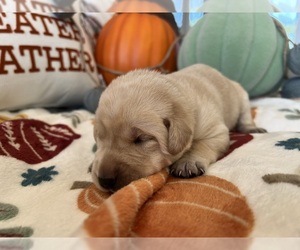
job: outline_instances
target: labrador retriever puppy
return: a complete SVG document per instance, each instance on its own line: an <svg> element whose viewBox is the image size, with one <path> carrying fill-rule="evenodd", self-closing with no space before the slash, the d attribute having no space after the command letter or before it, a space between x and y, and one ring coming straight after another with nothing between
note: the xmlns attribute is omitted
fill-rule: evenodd
<svg viewBox="0 0 300 250"><path fill-rule="evenodd" d="M114 80L106 89L101 96L95 119L94 135L97 147L92 167L92 174L93 182L102 190L114 192L128 184L132 181L155 173L170 166L170 173L176 177L187 178L203 175L211 164L215 162L228 149L230 141L229 131L234 129L239 132L246 133L267 132L263 129L256 127L251 116L248 95L239 84L227 78L216 70L206 65L196 64L171 74L162 74L158 72L143 69L132 71Z"/></svg>

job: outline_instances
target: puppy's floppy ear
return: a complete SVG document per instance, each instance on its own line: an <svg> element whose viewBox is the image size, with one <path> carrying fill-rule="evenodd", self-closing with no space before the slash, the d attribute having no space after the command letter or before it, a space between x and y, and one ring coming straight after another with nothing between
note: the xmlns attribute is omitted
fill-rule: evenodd
<svg viewBox="0 0 300 250"><path fill-rule="evenodd" d="M168 150L170 154L175 155L181 152L190 142L192 138L192 131L190 127L183 118L176 117L175 119L174 115L172 118L164 119L164 123L165 125L168 129Z"/></svg>

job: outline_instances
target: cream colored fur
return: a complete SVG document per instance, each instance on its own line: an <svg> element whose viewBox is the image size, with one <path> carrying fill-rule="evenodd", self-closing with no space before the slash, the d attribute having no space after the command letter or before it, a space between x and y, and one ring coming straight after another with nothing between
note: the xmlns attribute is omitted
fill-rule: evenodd
<svg viewBox="0 0 300 250"><path fill-rule="evenodd" d="M141 70L135 70L115 79L102 94L96 114L95 129L95 139L98 147L92 169L93 180L99 188L107 190L114 191L128 184L132 181L155 173L169 166L172 174L179 177L188 178L204 174L210 164L216 161L227 149L229 145L229 131L234 129L244 133L265 132L265 130L256 127L251 118L248 95L238 83L230 80L214 69L205 65L197 64L171 74L165 75L155 71Z"/></svg>

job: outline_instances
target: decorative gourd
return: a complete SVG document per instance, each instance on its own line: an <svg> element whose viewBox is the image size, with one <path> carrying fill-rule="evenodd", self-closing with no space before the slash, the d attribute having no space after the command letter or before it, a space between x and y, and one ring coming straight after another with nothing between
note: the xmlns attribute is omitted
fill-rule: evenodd
<svg viewBox="0 0 300 250"><path fill-rule="evenodd" d="M230 78L240 83L248 92L251 97L258 97L279 89L283 77L285 72L285 60L284 56L287 49L287 40L283 30L278 23L275 23L268 13L256 8L259 6L270 7L270 11L272 10L271 6L263 0L245 0L241 1L229 0L210 0L210 9L216 11L205 14L189 31L183 40L182 46L179 51L178 62L178 68L183 68L189 65L197 63L202 63L207 64L217 69ZM244 13L229 13L231 9L238 11L240 6ZM215 13L223 11L228 13Z"/></svg>
<svg viewBox="0 0 300 250"><path fill-rule="evenodd" d="M161 71L165 73L176 71L176 63L177 55L176 42L177 38L172 28L167 22L156 16L148 14L127 13L113 16L103 28L98 37L96 48L96 53L95 57L106 84L108 84L117 76L138 68L153 68Z"/></svg>
<svg viewBox="0 0 300 250"><path fill-rule="evenodd" d="M177 35L179 35L179 30L176 22L174 17L172 13L176 12L174 4L171 0L121 0L117 1L112 5L108 11L110 12L121 13L142 13L155 14L169 23Z"/></svg>
<svg viewBox="0 0 300 250"><path fill-rule="evenodd" d="M147 0L149 1L137 0L120 0L122 1L117 1L112 5L108 11L112 12L125 13L149 13L153 12L157 13L162 12L168 12L169 10L162 4L160 4L155 1Z"/></svg>
<svg viewBox="0 0 300 250"><path fill-rule="evenodd" d="M296 99L300 98L300 77L294 77L284 81L281 91L281 96L284 98ZM296 109L295 112L297 112ZM298 118L299 120L299 115Z"/></svg>
<svg viewBox="0 0 300 250"><path fill-rule="evenodd" d="M289 68L294 74L299 75L300 75L300 44L296 45L295 43L293 48L289 50L288 57L288 66Z"/></svg>

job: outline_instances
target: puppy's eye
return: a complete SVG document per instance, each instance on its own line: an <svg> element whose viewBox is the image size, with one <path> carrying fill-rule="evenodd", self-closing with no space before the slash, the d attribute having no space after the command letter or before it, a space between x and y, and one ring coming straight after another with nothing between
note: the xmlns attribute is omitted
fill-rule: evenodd
<svg viewBox="0 0 300 250"><path fill-rule="evenodd" d="M135 144L137 145L142 144L146 142L150 141L154 139L152 136L146 135L139 135L139 136L135 138L134 143Z"/></svg>

